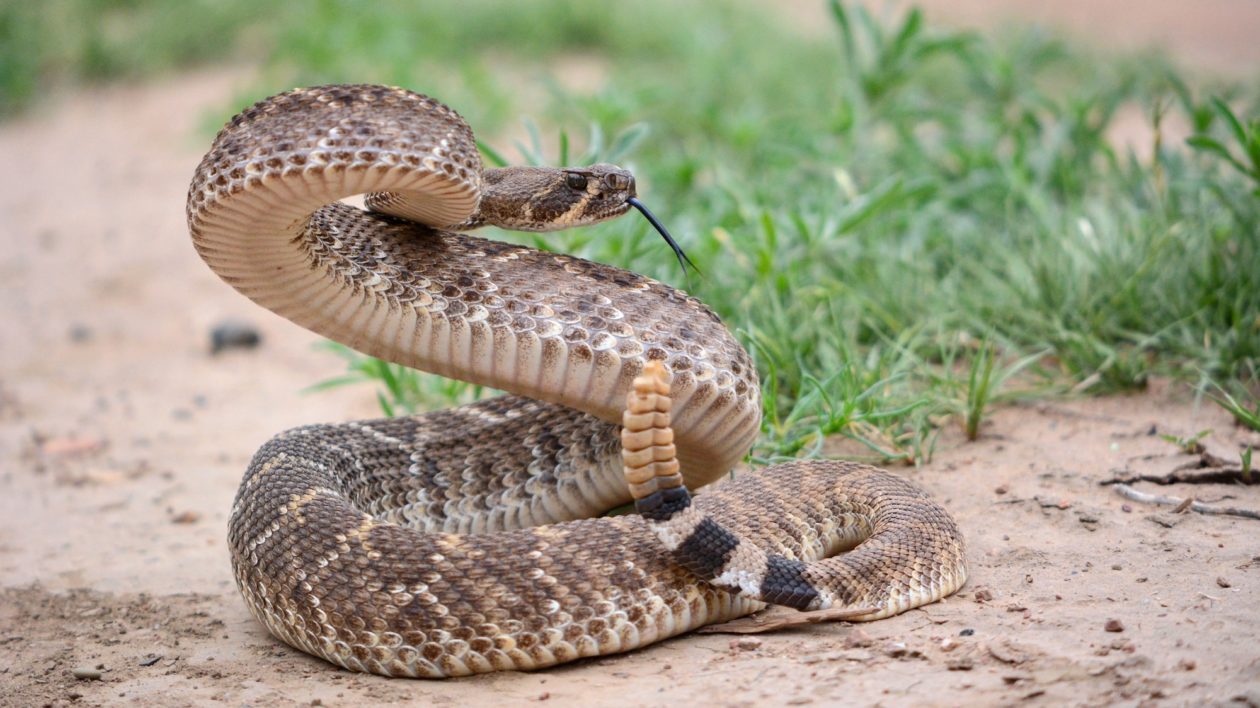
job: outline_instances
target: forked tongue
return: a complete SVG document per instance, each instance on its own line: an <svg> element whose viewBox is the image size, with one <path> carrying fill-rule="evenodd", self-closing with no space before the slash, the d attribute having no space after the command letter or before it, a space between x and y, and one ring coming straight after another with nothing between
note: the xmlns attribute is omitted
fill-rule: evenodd
<svg viewBox="0 0 1260 708"><path fill-rule="evenodd" d="M669 245L675 254L684 272L689 265L696 273L700 272L698 268L690 259L664 226L646 206L635 197L631 197L626 202L638 210L639 210Z"/></svg>

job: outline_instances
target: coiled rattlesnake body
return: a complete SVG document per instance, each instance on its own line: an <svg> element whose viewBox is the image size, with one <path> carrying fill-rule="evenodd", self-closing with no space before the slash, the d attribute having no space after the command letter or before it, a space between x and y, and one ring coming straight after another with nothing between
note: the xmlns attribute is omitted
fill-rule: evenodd
<svg viewBox="0 0 1260 708"><path fill-rule="evenodd" d="M266 308L362 352L428 371L510 391L511 395L416 417L299 428L277 436L259 450L246 473L231 514L229 540L238 584L253 614L284 642L348 668L396 676L442 677L505 669L527 669L628 649L755 610L762 600L804 608L845 606L872 610L862 620L886 616L945 596L965 582L962 539L947 514L907 482L882 471L846 463L792 463L756 472L683 504L670 489L701 486L725 474L748 451L759 429L760 397L753 363L709 308L673 288L617 268L456 233L485 223L540 231L592 223L626 212L636 191L632 176L616 167L482 169L472 134L459 116L439 102L404 90L373 86L332 86L297 90L264 100L238 115L222 130L194 175L186 209L197 251L223 279ZM632 384L650 361L667 417L649 418L622 456L622 413ZM631 487L645 516L588 518L632 499ZM336 202L363 192L374 214Z"/></svg>

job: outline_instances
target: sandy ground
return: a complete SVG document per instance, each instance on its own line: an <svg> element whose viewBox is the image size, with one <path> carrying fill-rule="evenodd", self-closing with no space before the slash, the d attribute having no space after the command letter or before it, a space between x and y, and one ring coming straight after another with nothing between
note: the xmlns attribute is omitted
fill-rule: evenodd
<svg viewBox="0 0 1260 708"><path fill-rule="evenodd" d="M344 672L273 641L249 616L231 581L224 536L227 514L242 470L254 449L273 433L296 424L371 416L377 413L366 388L302 395L302 387L340 373L340 361L311 349L317 338L256 308L210 274L187 243L183 210L185 186L202 149L197 123L242 81L242 72L213 72L152 88L118 88L69 96L0 129L0 156L27 169L0 175L0 591L0 705L353 704L392 702L475 705L541 701L558 704L929 704L1243 704L1260 705L1260 522L1160 510L1124 500L1098 484L1118 470L1158 473L1194 460L1155 434L1189 435L1209 428L1208 448L1233 459L1242 443L1260 443L1213 406L1197 407L1181 390L1161 387L1140 396L1012 407L996 414L973 445L950 429L942 435L933 464L911 474L954 512L969 538L972 581L949 601L870 625L825 624L752 637L692 634L636 652L532 674L512 673L445 682L394 681ZM254 323L265 339L257 350L210 355L207 330L226 317ZM1158 492L1260 509L1257 488L1181 484Z"/></svg>
<svg viewBox="0 0 1260 708"><path fill-rule="evenodd" d="M1048 2L1033 0L863 0L864 4L879 14L898 12L911 5L921 7L931 23L989 32L1032 24L1074 36L1112 51L1160 50L1171 55L1188 68L1254 80L1260 63L1260 4L1254 0L1059 0ZM792 5L807 27L830 29L825 3L806 0L793 0Z"/></svg>

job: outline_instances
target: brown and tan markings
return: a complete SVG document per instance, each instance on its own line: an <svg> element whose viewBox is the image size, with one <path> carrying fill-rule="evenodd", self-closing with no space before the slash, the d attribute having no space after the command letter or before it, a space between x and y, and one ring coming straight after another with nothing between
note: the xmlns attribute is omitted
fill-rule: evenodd
<svg viewBox="0 0 1260 708"><path fill-rule="evenodd" d="M790 463L752 473L692 500L687 492L723 476L747 453L760 429L760 391L752 360L707 306L672 287L617 268L466 235L455 229L487 224L540 231L592 223L641 207L630 174L611 166L483 170L472 132L455 112L429 97L381 86L330 86L290 91L249 107L224 127L193 176L186 206L194 246L214 271L248 297L299 324L372 356L510 392L508 396L420 416L298 428L279 434L257 452L241 483L228 526L237 585L255 617L284 642L347 668L389 675L435 678L498 670L540 668L582 657L623 651L754 611L766 600L801 607L875 608L865 619L887 616L946 596L965 581L962 540L948 515L911 484L886 472L846 463ZM671 379L646 378L651 400L632 399L624 431L625 398L648 362L659 362ZM591 518L637 497L642 516ZM372 212L338 203L338 199L365 192Z"/></svg>

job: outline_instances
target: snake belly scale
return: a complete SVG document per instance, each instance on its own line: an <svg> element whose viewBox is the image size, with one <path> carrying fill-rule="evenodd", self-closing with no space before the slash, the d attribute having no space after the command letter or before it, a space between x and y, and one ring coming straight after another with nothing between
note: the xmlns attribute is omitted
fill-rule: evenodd
<svg viewBox="0 0 1260 708"><path fill-rule="evenodd" d="M871 620L942 598L965 582L962 538L950 516L910 483L875 468L839 462L795 462L749 473L683 504L664 489L697 488L723 476L748 452L759 430L760 394L752 360L708 307L678 290L628 271L461 233L484 223L539 232L594 223L623 214L635 197L634 177L614 166L483 169L471 130L453 110L430 98L397 88L360 85L299 89L258 102L228 122L194 174L186 205L195 249L221 278L265 308L354 349L404 365L508 391L508 395L421 416L303 427L279 434L258 450L241 482L229 523L230 556L239 588L253 615L279 639L343 667L386 675L436 678L499 670L540 668L575 659L624 651L756 610L768 601L804 608L866 607ZM651 405L669 407L667 426L637 432L621 425L627 405L634 407L646 365L669 383ZM635 499L643 515L591 518ZM338 202L367 193L367 212ZM644 454L661 458L649 475L640 463Z"/></svg>

